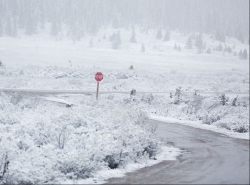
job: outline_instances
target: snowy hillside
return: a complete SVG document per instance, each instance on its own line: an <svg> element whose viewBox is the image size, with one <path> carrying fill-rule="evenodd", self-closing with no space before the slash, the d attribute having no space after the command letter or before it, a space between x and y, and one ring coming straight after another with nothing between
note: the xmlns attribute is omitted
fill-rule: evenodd
<svg viewBox="0 0 250 185"><path fill-rule="evenodd" d="M87 35L79 41L73 41L67 37L57 38L42 33L32 36L25 36L20 34L18 38L0 37L0 60L2 64L0 68L0 88L50 90L81 90L96 91L96 83L93 75L100 70L104 75L104 79L100 83L100 92L104 91L123 92L123 93L100 94L97 101L94 94L82 95L61 94L57 95L47 95L32 93L0 92L0 171L3 175L4 164L8 164L8 171L0 181L12 183L56 183L69 180L95 177L96 171L115 167L123 168L130 163L144 163L149 157L152 159L163 150L164 143L152 133L157 126L148 124L147 118L153 115L189 121L198 121L202 124L209 125L228 130L232 132L249 133L249 61L238 58L240 51L246 49L249 54L249 45L240 42L233 38L227 37L225 44L213 39L211 35L202 34L202 38L205 45L202 53L198 53L194 38L192 42L193 46L190 50L186 48L188 38L193 34L183 34L176 31L171 31L170 40L165 42L156 38L156 30L150 30L146 33L141 33L139 29L135 29L136 44L131 42L132 29L113 29L107 28L100 31L94 36ZM121 42L118 48L114 49L109 37L119 31ZM132 89L137 91L134 97L129 95ZM165 154L170 154L171 149L167 147ZM65 107L69 103L73 103L72 107ZM221 43L222 51L217 50ZM206 53L209 47L212 53ZM233 50L228 53L228 46ZM141 51L143 44L145 51Z"/></svg>

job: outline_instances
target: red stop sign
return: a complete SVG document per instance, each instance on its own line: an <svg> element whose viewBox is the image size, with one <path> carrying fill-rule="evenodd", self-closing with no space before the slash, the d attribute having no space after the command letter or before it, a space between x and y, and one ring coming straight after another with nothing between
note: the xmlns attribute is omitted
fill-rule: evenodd
<svg viewBox="0 0 250 185"><path fill-rule="evenodd" d="M101 72L97 72L95 75L95 80L99 82L100 81L103 79L103 74Z"/></svg>

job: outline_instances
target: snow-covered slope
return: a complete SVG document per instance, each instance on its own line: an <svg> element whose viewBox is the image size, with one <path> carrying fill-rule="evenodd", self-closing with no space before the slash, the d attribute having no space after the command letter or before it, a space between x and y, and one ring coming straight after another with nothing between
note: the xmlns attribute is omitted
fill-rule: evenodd
<svg viewBox="0 0 250 185"><path fill-rule="evenodd" d="M0 68L0 89L11 88L42 90L71 90L96 91L95 73L100 71L104 74L104 78L100 85L100 91L129 92L124 94L100 94L97 102L94 94L82 95L63 94L49 97L39 94L20 92L0 92L0 142L1 152L0 171L9 160L8 174L5 173L5 182L13 176L13 182L52 183L72 179L94 177L97 170L108 168L108 164L118 164L122 168L128 163L145 163L145 153L160 152L163 144L156 139L153 134L154 126L147 124L146 120L149 115L153 115L191 121L197 121L201 124L212 125L233 132L249 132L249 60L241 60L234 53L249 47L232 38L226 38L226 45L234 49L232 53L215 50L219 42L204 34L203 38L206 43L206 47L211 49L211 55L205 52L198 54L196 49L185 49L186 41L189 36L176 32L171 32L171 39L167 42L155 39L155 30L150 30L147 35L136 30L137 43L130 43L131 30L120 30L121 38L121 44L118 50L112 49L111 44L108 38L116 30L108 29L101 30L96 36L87 36L80 41L74 42L68 38L56 39L42 34L28 37L21 35L16 39L5 37L0 37L0 61L4 64ZM128 93L134 88L138 93L133 97ZM145 52L141 52L141 45L145 44ZM174 49L175 42L182 50ZM141 92L169 92L159 94ZM91 38L93 42L92 47L88 46ZM70 107L66 107L65 103L74 104ZM108 39L103 39L104 33ZM181 94L176 93L179 88ZM129 69L132 64L134 69ZM144 152L147 147L149 152Z"/></svg>

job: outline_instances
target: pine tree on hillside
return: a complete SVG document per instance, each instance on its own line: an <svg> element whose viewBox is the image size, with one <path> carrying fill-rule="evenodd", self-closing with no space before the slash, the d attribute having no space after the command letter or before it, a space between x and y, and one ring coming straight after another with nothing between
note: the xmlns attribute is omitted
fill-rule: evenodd
<svg viewBox="0 0 250 185"><path fill-rule="evenodd" d="M121 40L120 31L117 31L116 35L116 39L119 46L121 44Z"/></svg>
<svg viewBox="0 0 250 185"><path fill-rule="evenodd" d="M186 44L186 48L188 49L192 49L192 37L190 36L187 41Z"/></svg>
<svg viewBox="0 0 250 185"><path fill-rule="evenodd" d="M170 39L170 31L168 29L165 33L165 35L163 41L169 41Z"/></svg>
<svg viewBox="0 0 250 185"><path fill-rule="evenodd" d="M162 30L160 29L158 29L156 36L157 39L162 39Z"/></svg>
<svg viewBox="0 0 250 185"><path fill-rule="evenodd" d="M113 33L109 38L110 41L112 42L116 37L116 33L114 31Z"/></svg>
<svg viewBox="0 0 250 185"><path fill-rule="evenodd" d="M130 42L135 43L137 42L135 36L135 30L133 28L131 38L130 37Z"/></svg>
<svg viewBox="0 0 250 185"><path fill-rule="evenodd" d="M218 51L222 51L223 48L221 42L217 48Z"/></svg>
<svg viewBox="0 0 250 185"><path fill-rule="evenodd" d="M205 50L206 48L206 42L204 42L203 45L202 49Z"/></svg>
<svg viewBox="0 0 250 185"><path fill-rule="evenodd" d="M181 48L179 44L178 49L178 51L181 51Z"/></svg>
<svg viewBox="0 0 250 185"><path fill-rule="evenodd" d="M120 31L116 31L118 32L114 34L114 38L112 40L112 48L116 50L117 49L118 49L121 43Z"/></svg>
<svg viewBox="0 0 250 185"><path fill-rule="evenodd" d="M177 49L177 46L175 42L174 50L175 49Z"/></svg>
<svg viewBox="0 0 250 185"><path fill-rule="evenodd" d="M243 59L247 60L248 58L248 54L246 48L245 48L242 54L242 59Z"/></svg>
<svg viewBox="0 0 250 185"><path fill-rule="evenodd" d="M227 47L227 52L232 53L232 50L230 46Z"/></svg>
<svg viewBox="0 0 250 185"><path fill-rule="evenodd" d="M239 53L239 58L242 59L243 59L243 55L242 48Z"/></svg>
<svg viewBox="0 0 250 185"><path fill-rule="evenodd" d="M215 35L215 37L218 41L225 42L225 36L222 32L218 31L217 31Z"/></svg>
<svg viewBox="0 0 250 185"><path fill-rule="evenodd" d="M244 36L242 32L241 28L236 28L235 35L236 33L236 38L243 43L245 42Z"/></svg>
<svg viewBox="0 0 250 185"><path fill-rule="evenodd" d="M211 54L211 49L209 47L206 52L206 53Z"/></svg>

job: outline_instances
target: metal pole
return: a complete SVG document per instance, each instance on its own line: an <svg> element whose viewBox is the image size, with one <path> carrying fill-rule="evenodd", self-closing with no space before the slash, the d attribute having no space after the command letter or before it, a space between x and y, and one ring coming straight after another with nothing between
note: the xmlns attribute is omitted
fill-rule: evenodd
<svg viewBox="0 0 250 185"><path fill-rule="evenodd" d="M97 85L96 98L97 100L98 98L99 86L99 82L98 80Z"/></svg>

